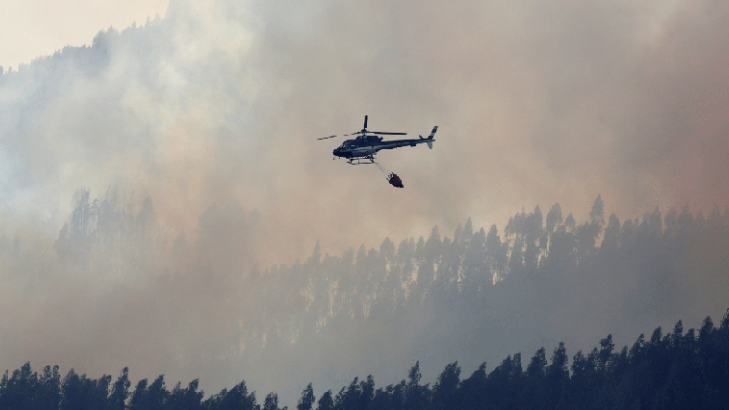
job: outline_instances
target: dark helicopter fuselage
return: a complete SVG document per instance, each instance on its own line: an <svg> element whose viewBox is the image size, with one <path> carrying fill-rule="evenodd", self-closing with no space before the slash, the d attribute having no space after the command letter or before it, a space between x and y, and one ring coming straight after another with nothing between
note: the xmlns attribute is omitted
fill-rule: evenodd
<svg viewBox="0 0 729 410"><path fill-rule="evenodd" d="M333 150L333 155L351 160L365 158L371 159L378 151L385 149L391 149L408 146L414 147L418 144L427 143L431 149L434 141L432 134L429 138L411 139L405 139L385 141L382 138L375 135L366 135L357 138L344 141L339 147Z"/></svg>

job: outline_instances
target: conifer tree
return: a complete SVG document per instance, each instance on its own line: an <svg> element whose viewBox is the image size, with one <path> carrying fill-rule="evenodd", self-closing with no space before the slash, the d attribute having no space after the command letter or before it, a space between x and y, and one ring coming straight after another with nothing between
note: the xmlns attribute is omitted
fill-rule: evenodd
<svg viewBox="0 0 729 410"><path fill-rule="evenodd" d="M334 403L331 390L329 390L323 394L320 398L317 403L317 410L334 410Z"/></svg>
<svg viewBox="0 0 729 410"><path fill-rule="evenodd" d="M312 410L313 406L315 402L315 396L313 390L312 384L310 382L302 393L302 395L297 405L297 410Z"/></svg>
<svg viewBox="0 0 729 410"><path fill-rule="evenodd" d="M124 410L126 401L130 394L129 389L131 383L128 376L128 369L126 366L121 372L117 380L112 387L108 399L108 410Z"/></svg>

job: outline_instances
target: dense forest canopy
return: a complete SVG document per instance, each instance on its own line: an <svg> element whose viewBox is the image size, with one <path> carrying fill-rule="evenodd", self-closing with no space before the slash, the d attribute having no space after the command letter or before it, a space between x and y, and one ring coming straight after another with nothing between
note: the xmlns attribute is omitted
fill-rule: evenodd
<svg viewBox="0 0 729 410"><path fill-rule="evenodd" d="M682 321L676 323L673 330L664 336L661 328L656 328L648 341L642 333L632 346L617 350L610 334L587 354L578 351L570 361L563 342L555 348L548 363L545 349L540 347L524 368L520 353L510 355L487 373L487 363L481 364L471 376L461 380L461 369L457 361L447 365L434 384L422 383L419 361L409 370L407 379L378 389L371 375L362 381L358 377L334 394L332 390L325 391L317 400L311 383L304 389L296 406L297 410L326 410L485 409L521 409L558 410L595 408L614 409L726 409L729 404L729 309L717 328L708 316L697 331L692 328L684 333ZM196 378L185 388L179 382L169 392L162 374L151 383L146 379L140 380L132 391L128 368L124 368L115 382L107 375L94 379L77 375L72 368L62 380L57 366L46 366L39 375L27 363L9 376L7 370L0 383L0 410L108 410L280 410L278 396L275 392L267 394L262 404L257 403L255 391L249 393L245 381L206 398Z"/></svg>
<svg viewBox="0 0 729 410"><path fill-rule="evenodd" d="M195 238L167 240L149 197L136 207L112 190L104 197L92 200L86 190L79 193L73 212L45 258L31 258L33 247L18 239L4 238L1 249L10 266L6 279L34 278L34 294L58 290L57 283L77 283L79 293L55 295L50 302L73 302L79 311L77 319L54 318L52 323L39 318L29 326L46 326L62 351L75 352L80 342L74 334L91 325L96 331L80 343L91 350L98 365L112 366L131 353L146 378L155 370L175 378L193 377L188 369L204 369L199 380L218 389L241 377L256 387L278 392L289 403L302 385L335 386L353 374L375 374L386 383L396 382L402 369L419 360L426 380L435 380L435 370L458 359L468 373L484 360L493 361L513 353L555 348L561 340L571 350L587 349L603 333L610 333L617 343L629 343L631 337L681 316L698 323L704 311L716 316L724 312L729 286L729 212L714 208L707 217L688 210L646 213L642 218L620 221L616 215L605 216L603 199L597 196L587 221L579 223L556 204L544 215L540 207L515 214L501 232L496 226L475 229L469 219L448 238L435 227L427 238L411 238L395 243L387 237L377 249L361 247L334 256L323 253L318 244L305 262L242 271L239 256L253 242L262 222L258 215L234 206L212 206L201 216ZM7 350L16 358L30 349L10 343ZM40 314L52 316L53 303L40 303ZM84 360L82 354L64 365ZM45 348L40 340L29 346ZM297 373L286 370L296 363Z"/></svg>

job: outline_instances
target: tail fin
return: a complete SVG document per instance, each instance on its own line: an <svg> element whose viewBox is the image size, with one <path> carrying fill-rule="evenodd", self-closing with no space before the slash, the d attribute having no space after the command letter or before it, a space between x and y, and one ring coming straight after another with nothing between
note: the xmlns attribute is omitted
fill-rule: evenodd
<svg viewBox="0 0 729 410"><path fill-rule="evenodd" d="M434 126L432 130L430 135L429 135L428 139L433 139L434 136L437 131L438 127L439 126Z"/></svg>
<svg viewBox="0 0 729 410"><path fill-rule="evenodd" d="M428 139L427 144L430 150L431 148L432 150L432 144L434 140L435 139L433 139L436 132L437 132L438 126L434 126L434 127L431 132L427 139Z"/></svg>

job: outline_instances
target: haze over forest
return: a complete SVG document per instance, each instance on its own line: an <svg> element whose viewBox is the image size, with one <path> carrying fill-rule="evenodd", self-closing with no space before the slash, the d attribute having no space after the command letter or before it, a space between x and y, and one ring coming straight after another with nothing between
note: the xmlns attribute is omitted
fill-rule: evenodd
<svg viewBox="0 0 729 410"><path fill-rule="evenodd" d="M498 361L521 350L526 356L564 341L571 355L611 332L618 346L656 327L723 317L728 294L729 90L729 3L718 1L575 2L392 2L342 3L324 0L305 3L171 0L165 16L121 29L104 29L86 46L71 46L0 75L0 347L0 369L57 364L95 377L130 366L132 378L200 379L201 387L211 392L245 379L251 390L277 391L285 404L293 404L309 381L318 393L371 373L384 384L396 382L418 359L426 381L456 359L469 375L482 361ZM354 167L329 159L337 141L316 142L317 137L356 131L367 113L371 129L424 134L439 124L434 150L411 148L379 153L379 161L402 176L406 189L394 190L375 167Z"/></svg>

